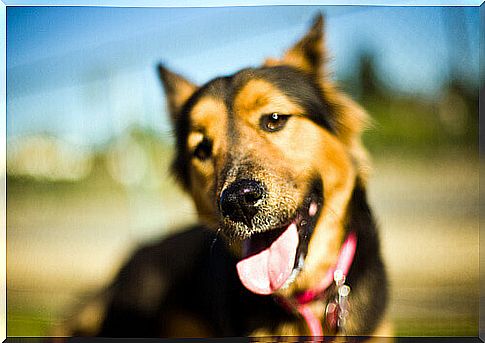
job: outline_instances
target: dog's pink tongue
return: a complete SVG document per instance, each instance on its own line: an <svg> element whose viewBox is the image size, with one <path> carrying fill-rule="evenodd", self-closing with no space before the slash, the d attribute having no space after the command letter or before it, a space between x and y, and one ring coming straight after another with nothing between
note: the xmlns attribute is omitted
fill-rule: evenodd
<svg viewBox="0 0 485 343"><path fill-rule="evenodd" d="M261 294L271 294L282 286L291 274L295 261L299 239L296 225L293 223L267 248L256 254L242 259L237 265L237 269L239 277L244 286L254 293ZM243 244L250 244L249 239Z"/></svg>

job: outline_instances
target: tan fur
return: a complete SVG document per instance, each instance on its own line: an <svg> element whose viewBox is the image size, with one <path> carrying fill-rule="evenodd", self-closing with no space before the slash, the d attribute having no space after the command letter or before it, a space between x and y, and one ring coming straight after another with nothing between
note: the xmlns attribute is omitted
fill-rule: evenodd
<svg viewBox="0 0 485 343"><path fill-rule="evenodd" d="M321 173L325 187L324 194L325 204L310 243L304 267L295 281L289 288L279 292L285 296L290 296L296 292L315 287L320 280L320 276L325 274L330 267L335 264L344 234L344 218L357 175L366 183L370 170L368 157L361 141L361 133L369 124L369 119L365 111L347 96L340 92L330 79L328 71L323 69L323 64L315 65L307 57L312 54L320 56L321 61L325 60L326 53L323 47L323 37L317 33L321 31L321 23L317 22L305 36L284 54L281 59L270 59L266 61L265 65L290 65L315 76L321 89L323 95L330 102L337 119L336 137L322 129L320 133L321 137L321 150L317 152L310 148L307 152L315 156L313 160L322 163L316 167ZM324 314L324 307L315 302L312 306L313 312L321 319ZM313 140L311 130L309 134L305 133L305 151L308 143ZM388 337L392 334L391 330L384 331L381 326L376 333L384 332Z"/></svg>
<svg viewBox="0 0 485 343"><path fill-rule="evenodd" d="M371 122L370 118L363 108L349 97L338 90L337 86L325 78L321 78L319 83L325 95L331 102L335 109L339 125L337 128L337 134L342 143L347 146L348 151L357 167L358 174L364 182L366 182L371 170L369 158L367 153L362 143L361 136L362 132L370 126Z"/></svg>
<svg viewBox="0 0 485 343"><path fill-rule="evenodd" d="M190 114L191 122L191 131L200 131L205 130L207 135L213 137L219 134L220 130L224 130L227 117L227 110L225 105L221 99L206 96L200 99L199 99L192 109Z"/></svg>
<svg viewBox="0 0 485 343"><path fill-rule="evenodd" d="M316 287L329 268L335 264L344 236L347 209L357 177L366 182L370 169L367 155L361 141L361 133L370 124L366 112L350 98L342 93L330 79L328 70L324 69L325 54L323 33L323 19L319 17L307 34L283 54L280 59L271 58L266 60L265 66L288 65L296 68L312 76L319 86L322 96L329 102L335 125L335 134L330 133L307 118L302 108L282 93L276 86L265 80L248 78L235 96L232 111L235 136L228 142L228 127L224 119L227 114L225 105L215 99L204 98L196 104L191 114L193 123L188 139L189 150L193 150L205 135L214 142L213 158L209 161L194 161L191 175L193 186L192 193L200 213L213 215L214 200L207 195L215 193L214 180L228 161L238 166L225 177L222 190L234 181L246 163L256 166L247 177L265 181L270 209L279 209L281 203L290 214L299 206L308 191L307 186L309 179L316 170L324 185L324 205L310 241L304 266L294 282L286 289L280 290L279 294L287 297L304 290ZM274 332L259 329L250 336L287 335L308 335L306 326L299 320L282 323ZM261 117L275 112L291 116L283 130L271 133L263 132L259 126ZM325 304L316 302L311 305L314 314L320 318L324 318ZM390 327L382 323L375 334L387 336L392 334Z"/></svg>
<svg viewBox="0 0 485 343"><path fill-rule="evenodd" d="M191 112L191 131L188 136L188 148L191 153L195 150L196 146L206 137L213 142L213 158L203 161L196 159L191 160L192 166L190 175L191 179L191 189L190 191L195 203L199 217L206 224L213 227L217 225L215 210L213 205L215 201L210 195L214 185L214 158L216 161L225 143L220 134L226 130L227 109L221 100L210 97L204 97L194 106Z"/></svg>
<svg viewBox="0 0 485 343"><path fill-rule="evenodd" d="M185 78L171 71L160 65L159 68L159 74L162 81L167 87L165 90L167 98L167 103L170 114L170 117L173 124L177 119L180 111L182 107L185 103L192 95L196 91L198 87L189 81Z"/></svg>
<svg viewBox="0 0 485 343"><path fill-rule="evenodd" d="M260 115L276 112L283 114L299 115L303 113L303 110L284 95L272 84L267 81L258 79L254 79L247 82L238 93L235 98L234 107L239 117L252 122L252 126L257 126Z"/></svg>
<svg viewBox="0 0 485 343"><path fill-rule="evenodd" d="M320 63L316 65L312 64L308 57L309 53L315 55L319 56L320 61L324 62L327 54L324 48L323 25L323 21L318 19L308 33L285 53L281 59L270 58L265 61L265 66L288 65L294 67L316 76L319 84L322 90L322 94L332 103L337 114L338 127L337 128L337 133L341 141L347 146L360 175L365 183L370 172L370 165L368 156L361 142L361 134L370 124L370 119L365 110L346 95L338 90L337 86L330 80L330 72L324 69L324 63Z"/></svg>
<svg viewBox="0 0 485 343"><path fill-rule="evenodd" d="M321 275L325 275L328 268L335 264L344 234L344 217L354 184L356 174L348 155L341 143L324 130L320 128L322 140L321 149L313 160L319 163L317 167L321 172L325 187L324 192L325 204L320 218L315 228L312 239L309 244L308 251L303 270L294 283L285 293L291 293L315 287L320 280Z"/></svg>
<svg viewBox="0 0 485 343"><path fill-rule="evenodd" d="M261 170L255 177L265 181L275 199L286 199L285 204L299 204L308 190L300 186L297 191L288 185L290 181L297 185L305 185L309 176L307 171L318 170L322 176L325 187L325 205L309 246L304 269L294 283L281 293L288 295L296 291L314 287L319 280L318 276L325 275L326 270L335 263L344 233L344 218L357 172L352 162L352 157L346 144L301 115L302 110L269 82L261 80L250 80L236 96L234 104L241 140L237 147L231 147L238 156L250 155L253 161L262 166ZM205 98L196 104L192 112L193 124L197 130L189 135L189 146L192 150L196 143L202 140L201 130L214 142L214 159L222 159L230 152L220 148L224 146L220 142L225 136L225 128L222 117L226 110L223 104L214 99ZM207 197L213 184L216 162L210 162L193 160L194 169L192 173L194 187L193 194L198 209L203 209L203 214L210 213L213 202ZM261 115L272 111L291 114L295 114L289 121L285 130L271 134L261 134L258 128L258 121ZM227 179L227 184L232 183L233 179ZM305 149L301 149L301 143L305 143Z"/></svg>
<svg viewBox="0 0 485 343"><path fill-rule="evenodd" d="M196 149L197 145L203 141L205 135L201 132L199 131L192 131L194 132L190 132L188 136L187 141L188 150L192 152Z"/></svg>
<svg viewBox="0 0 485 343"><path fill-rule="evenodd" d="M173 104L171 104L171 107L178 109L185 103L194 92L197 88L192 84L182 79L178 82L177 86L180 90L175 94L177 94L174 98L170 99Z"/></svg>
<svg viewBox="0 0 485 343"><path fill-rule="evenodd" d="M312 76L320 88L321 93L330 104L337 123L335 135L317 125L308 118L301 107L290 99L274 85L267 81L249 77L236 94L230 113L223 99L203 95L191 109L186 153L189 160L190 193L195 203L200 221L215 229L220 224L217 203L221 192L243 174L245 178L264 181L267 195L265 201L266 211L285 211L288 218L295 214L308 192L308 180L318 174L324 186L324 204L309 244L304 266L295 280L288 288L278 291L281 296L292 296L297 292L316 287L329 268L335 264L344 236L345 215L357 177L365 181L369 173L369 161L361 141L361 132L370 124L366 112L352 100L341 92L331 80L323 62L326 58L323 35L323 19L319 16L309 32L278 59L272 58L265 61L266 66L286 65L294 67ZM164 84L172 123L176 123L183 107L198 87L181 76L159 66L160 76ZM203 319L180 310L169 313L166 325L170 337L209 337L211 333ZM61 331L56 331L56 335L72 335L74 326L88 334L95 334L105 314L109 296L91 303ZM287 322L280 323L274 331L259 329L249 334L253 337L309 335L308 329L304 321L296 316ZM291 116L283 130L270 133L260 130L261 117L275 112ZM368 342L391 342L392 328L388 320L383 320L374 333L377 337ZM212 143L212 155L204 160L191 157L197 147L205 138ZM315 316L324 318L326 304L318 300L309 305ZM231 169L221 182L221 173L229 164ZM239 255L240 246L232 243L229 248ZM231 123L234 127L229 130L228 115L234 116ZM347 329L355 329L350 322ZM250 170L243 170L250 164Z"/></svg>
<svg viewBox="0 0 485 343"><path fill-rule="evenodd" d="M287 65L292 66L311 74L318 75L322 73L323 67L323 63L326 57L326 53L324 48L323 31L323 16L318 16L309 31L296 43L289 49L284 54L281 59L270 58L265 61L265 66ZM313 58L309 58L310 55Z"/></svg>
<svg viewBox="0 0 485 343"><path fill-rule="evenodd" d="M300 203L308 190L301 186L307 182L309 170L318 170L323 179L325 204L309 245L304 267L295 281L289 288L280 291L281 295L288 296L302 290L315 287L327 270L335 264L344 234L344 218L357 174L366 179L368 171L367 157L361 144L360 135L367 121L366 113L349 98L339 92L335 86L324 77L320 66L316 69L307 59L305 49L318 50L324 55L322 37L313 30L308 35L287 51L281 60L267 63L292 65L308 72L316 73L323 93L331 100L338 117L337 137L317 126L304 116L301 108L289 99L273 85L265 80L251 79L243 86L235 97L234 106L238 131L243 138L231 153L243 158L247 155L251 156L252 161L262 166L261 171L256 175L257 179L265 180L271 194L277 199L283 199L290 208ZM196 123L203 123L204 130L211 130L218 133L219 138L225 135L218 122L219 117L204 115L216 109L213 104L209 105L202 101L197 104L192 112ZM258 128L260 116L274 112L293 115L284 130L268 135L261 132ZM215 153L222 157L230 152L215 149ZM208 172L203 179L210 180L213 176ZM219 126L217 130L207 128L215 125ZM228 178L225 183L229 184L235 180ZM216 169L211 169L212 173L217 173ZM209 112L205 107L212 107ZM305 149L301 148L304 143Z"/></svg>

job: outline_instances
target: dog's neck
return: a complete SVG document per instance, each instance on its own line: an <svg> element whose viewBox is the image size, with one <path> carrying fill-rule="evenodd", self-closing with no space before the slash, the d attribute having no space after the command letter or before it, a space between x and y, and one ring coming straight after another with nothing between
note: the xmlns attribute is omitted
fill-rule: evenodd
<svg viewBox="0 0 485 343"><path fill-rule="evenodd" d="M355 232L350 232L347 237L340 250L337 262L333 267L328 270L324 277L315 288L309 289L287 298L276 295L278 301L287 309L298 313L303 317L312 336L323 336L323 331L321 319L313 313L310 307L311 303L324 297L330 286L335 282L338 294L334 301L328 302L326 310L327 316L332 319L327 325L342 328L345 318L347 299L350 289L345 283L345 278L349 271L353 261L357 244L357 237Z"/></svg>
<svg viewBox="0 0 485 343"><path fill-rule="evenodd" d="M309 289L295 295L295 299L301 306L309 303L320 297L326 291L333 281L338 282L342 280L345 281L345 277L350 269L356 251L357 239L355 232L350 232L347 237L341 248L336 265L328 270L325 276L315 288Z"/></svg>
<svg viewBox="0 0 485 343"><path fill-rule="evenodd" d="M304 297L310 302L304 302L302 311L296 311L305 321L312 335L322 333L322 325L332 333L337 332L347 334L351 334L367 332L373 332L377 325L379 316L370 316L363 320L357 320L353 313L367 313L369 304L361 301L353 302L356 298L365 298L369 299L378 293L371 305L374 314L384 311L387 300L386 275L384 267L381 260L378 236L376 225L367 201L365 187L361 181L357 180L347 211L345 230L347 237L351 237L351 232L355 233L355 241L353 258L345 276L346 281L352 288L349 300L352 304L352 309L343 329L336 324L338 309L332 304L338 295L338 287L332 287L332 275L336 268L331 268L331 272L327 271L321 274L321 280L331 279L329 281L320 281L310 288L311 293L318 295L313 297L305 288L302 292L284 296L278 295L277 299L285 308L295 311L300 304L295 300L298 295L303 298L302 294L308 294ZM341 253L337 253L338 257L332 266L336 267L343 257ZM345 240L339 251L343 252L347 241ZM294 300L290 305L287 300ZM329 285L326 289L322 285Z"/></svg>

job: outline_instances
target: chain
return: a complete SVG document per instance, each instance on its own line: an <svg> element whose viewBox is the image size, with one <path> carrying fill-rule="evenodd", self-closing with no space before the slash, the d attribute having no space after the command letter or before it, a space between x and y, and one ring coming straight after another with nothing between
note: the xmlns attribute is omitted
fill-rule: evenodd
<svg viewBox="0 0 485 343"><path fill-rule="evenodd" d="M334 273L334 280L337 290L337 294L334 299L327 304L326 311L326 320L328 328L335 328L341 333L345 334L345 327L349 313L349 306L348 297L351 291L349 286L345 284L346 279L344 274L340 269L336 269Z"/></svg>

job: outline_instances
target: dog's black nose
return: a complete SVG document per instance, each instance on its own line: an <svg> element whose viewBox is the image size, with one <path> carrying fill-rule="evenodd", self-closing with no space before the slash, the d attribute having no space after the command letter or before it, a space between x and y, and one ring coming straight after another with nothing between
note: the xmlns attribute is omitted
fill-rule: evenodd
<svg viewBox="0 0 485 343"><path fill-rule="evenodd" d="M257 212L257 202L264 196L264 188L258 181L246 179L236 181L224 190L221 195L220 202L220 209L223 216L228 217L235 222L241 222L250 227L252 219Z"/></svg>

